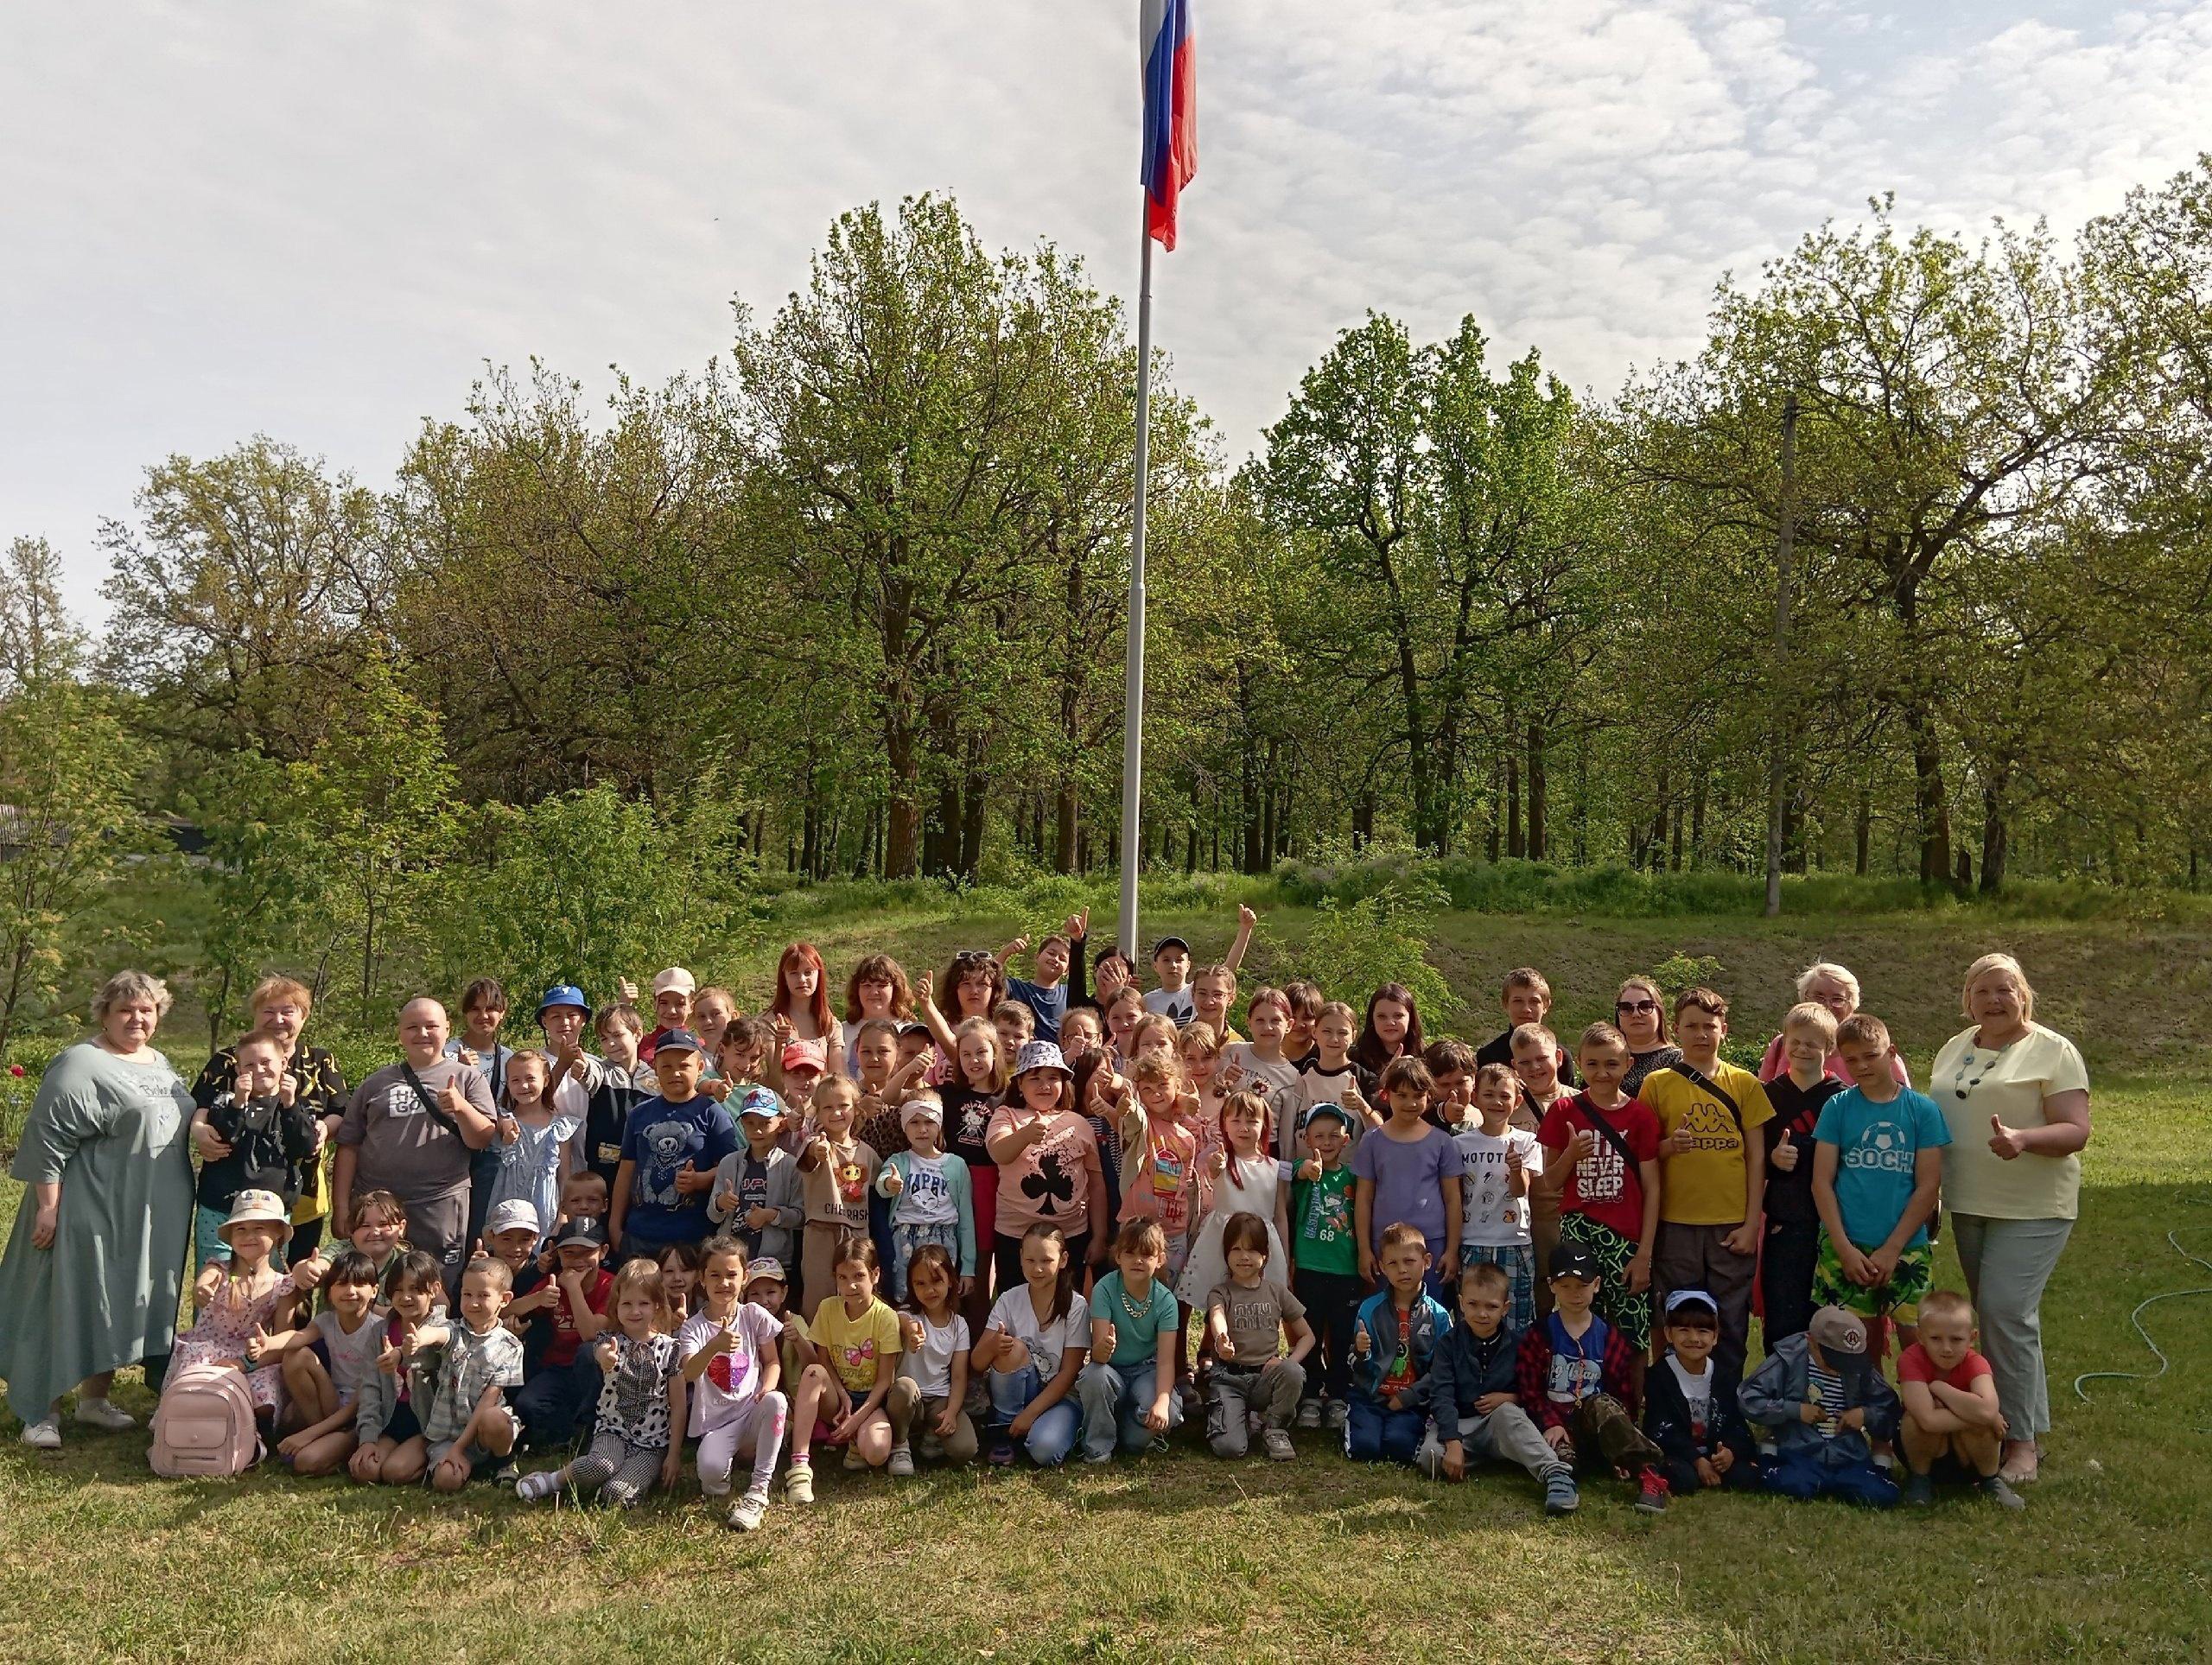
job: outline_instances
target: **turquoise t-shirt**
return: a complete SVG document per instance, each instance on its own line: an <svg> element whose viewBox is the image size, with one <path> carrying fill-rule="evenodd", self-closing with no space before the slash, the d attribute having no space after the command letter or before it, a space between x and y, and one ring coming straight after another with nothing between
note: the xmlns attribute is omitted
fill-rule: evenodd
<svg viewBox="0 0 2212 1665"><path fill-rule="evenodd" d="M1163 1326L1173 1335L1179 1325L1179 1308L1174 1295L1160 1278L1152 1280L1148 1300L1139 1301L1127 1295L1123 1277L1117 1269L1097 1281L1090 1304L1092 1319L1107 1320L1116 1327L1116 1347L1110 1363L1124 1369L1154 1363L1157 1358L1158 1339Z"/></svg>
<svg viewBox="0 0 2212 1665"><path fill-rule="evenodd" d="M1952 1139L1944 1116L1933 1101L1920 1092L1901 1089L1894 1099L1877 1104L1855 1086L1834 1096L1821 1108L1815 1131L1815 1141L1839 1147L1835 1192L1847 1236L1863 1251L1878 1246L1887 1238L1905 1210L1914 1189L1916 1155L1920 1149L1948 1146ZM1924 1224L1905 1247L1916 1249L1928 1242Z"/></svg>

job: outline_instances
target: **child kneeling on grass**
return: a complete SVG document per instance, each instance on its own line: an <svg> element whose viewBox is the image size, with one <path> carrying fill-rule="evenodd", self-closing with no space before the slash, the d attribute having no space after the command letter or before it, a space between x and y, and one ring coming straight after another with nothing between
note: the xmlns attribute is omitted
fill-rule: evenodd
<svg viewBox="0 0 2212 1665"><path fill-rule="evenodd" d="M1509 1306L1515 1298L1514 1274L1497 1261L1473 1261L1464 1266L1458 1281L1459 1318L1434 1354L1430 1378L1435 1420L1420 1452L1421 1466L1429 1478L1465 1478L1470 1446L1477 1458L1517 1464L1544 1484L1547 1514L1573 1513L1580 1499L1571 1468L1535 1427L1516 1397L1520 1332L1504 1322Z"/></svg>
<svg viewBox="0 0 2212 1665"><path fill-rule="evenodd" d="M1211 1356L1205 1376L1208 1446L1217 1457L1236 1458L1248 1455L1252 1423L1261 1423L1266 1454L1273 1460L1289 1461L1296 1455L1288 1431L1306 1379L1303 1362L1315 1341L1301 1301L1279 1281L1264 1277L1271 1247L1268 1222L1255 1213L1239 1212L1227 1219L1221 1240L1230 1274L1207 1297L1206 1336ZM1292 1344L1287 1354L1280 1347L1286 1331Z"/></svg>
<svg viewBox="0 0 2212 1665"><path fill-rule="evenodd" d="M2000 1410L1991 1365L1974 1348L1974 1311L1966 1296L1953 1291L1936 1291L1920 1301L1917 1338L1900 1357L1897 1376L1903 1409L1898 1441L1909 1472L1904 1500L1916 1505L1933 1503L1936 1478L1972 1482L1984 1497L2009 1509L2024 1509L2024 1500L1999 1473L2007 1424Z"/></svg>
<svg viewBox="0 0 2212 1665"><path fill-rule="evenodd" d="M1432 1361L1450 1325L1450 1314L1422 1286L1431 1266L1428 1241L1422 1227L1402 1222L1388 1225L1382 1233L1380 1266L1386 1287L1363 1302L1355 1321L1352 1344L1353 1381L1345 1431L1345 1453L1351 1460L1414 1463L1427 1428Z"/></svg>
<svg viewBox="0 0 2212 1665"><path fill-rule="evenodd" d="M1859 1316L1838 1306L1820 1307L1803 1335L1784 1338L1745 1380L1740 1392L1742 1412L1772 1450L1764 1474L1767 1489L1802 1501L1827 1496L1886 1509L1898 1502L1898 1487L1875 1458L1875 1441L1887 1442L1897 1432L1900 1401L1868 1357L1866 1325Z"/></svg>
<svg viewBox="0 0 2212 1665"><path fill-rule="evenodd" d="M1665 1454L1663 1471L1673 1494L1692 1493L1706 1489L1758 1490L1759 1484L1749 1430L1739 1411L1735 1384L1715 1363L1722 1322L1718 1300L1705 1289L1682 1288L1669 1292L1664 1304L1663 1332L1669 1352L1647 1376L1643 1425L1646 1433Z"/></svg>
<svg viewBox="0 0 2212 1665"><path fill-rule="evenodd" d="M1521 1403L1560 1459L1571 1466L1594 1452L1621 1478L1638 1480L1637 1509L1648 1513L1663 1512L1669 1495L1659 1447L1639 1430L1627 1405L1634 1397L1633 1355L1621 1332L1592 1310L1602 1284L1599 1260L1589 1248L1564 1240L1554 1249L1548 1269L1554 1310L1523 1336L1516 1369Z"/></svg>

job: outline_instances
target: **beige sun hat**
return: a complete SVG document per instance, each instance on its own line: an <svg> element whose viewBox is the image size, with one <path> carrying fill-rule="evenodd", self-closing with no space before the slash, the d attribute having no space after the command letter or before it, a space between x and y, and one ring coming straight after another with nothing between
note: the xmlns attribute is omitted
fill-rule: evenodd
<svg viewBox="0 0 2212 1665"><path fill-rule="evenodd" d="M235 1228L245 1223L266 1223L280 1228L279 1242L287 1241L293 1232L288 1211L281 1198L270 1191L250 1189L237 1192L228 1217L218 1230L218 1235L227 1244Z"/></svg>

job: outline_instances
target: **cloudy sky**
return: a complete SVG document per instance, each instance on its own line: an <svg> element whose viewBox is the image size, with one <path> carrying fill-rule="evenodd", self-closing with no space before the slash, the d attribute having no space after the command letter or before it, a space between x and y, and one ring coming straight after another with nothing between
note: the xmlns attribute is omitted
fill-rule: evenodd
<svg viewBox="0 0 2212 1665"><path fill-rule="evenodd" d="M659 0L633 6L575 0L12 1L0 9L0 537L42 533L65 551L73 602L96 608L99 520L125 513L144 465L269 432L380 485L423 416L455 413L483 363L546 362L601 384L611 363L648 379L701 365L726 347L733 295L770 307L803 279L807 255L837 211L930 188L952 192L993 245L1051 240L1083 255L1107 288L1133 289L1136 254L1135 0ZM1469 310L1510 353L1532 343L1574 384L1610 391L1630 368L1693 349L1713 283L1891 190L1903 213L1954 229L2044 213L2063 232L2212 145L2212 0L1198 0L1201 168L1157 284L1159 338L1240 455L1334 333L1375 306L1437 334Z"/></svg>

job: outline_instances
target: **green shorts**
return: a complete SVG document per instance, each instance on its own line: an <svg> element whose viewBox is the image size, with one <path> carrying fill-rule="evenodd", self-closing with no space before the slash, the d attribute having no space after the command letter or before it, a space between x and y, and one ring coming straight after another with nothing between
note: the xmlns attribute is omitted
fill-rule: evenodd
<svg viewBox="0 0 2212 1665"><path fill-rule="evenodd" d="M1889 1318L1900 1324L1916 1323L1918 1300L1929 1292L1932 1282L1932 1249L1927 1243L1903 1250L1887 1283L1870 1287L1855 1282L1846 1275L1832 1239L1822 1230L1812 1285L1815 1305L1839 1306L1869 1318ZM1858 1246L1861 1254L1871 1255L1877 1245Z"/></svg>

